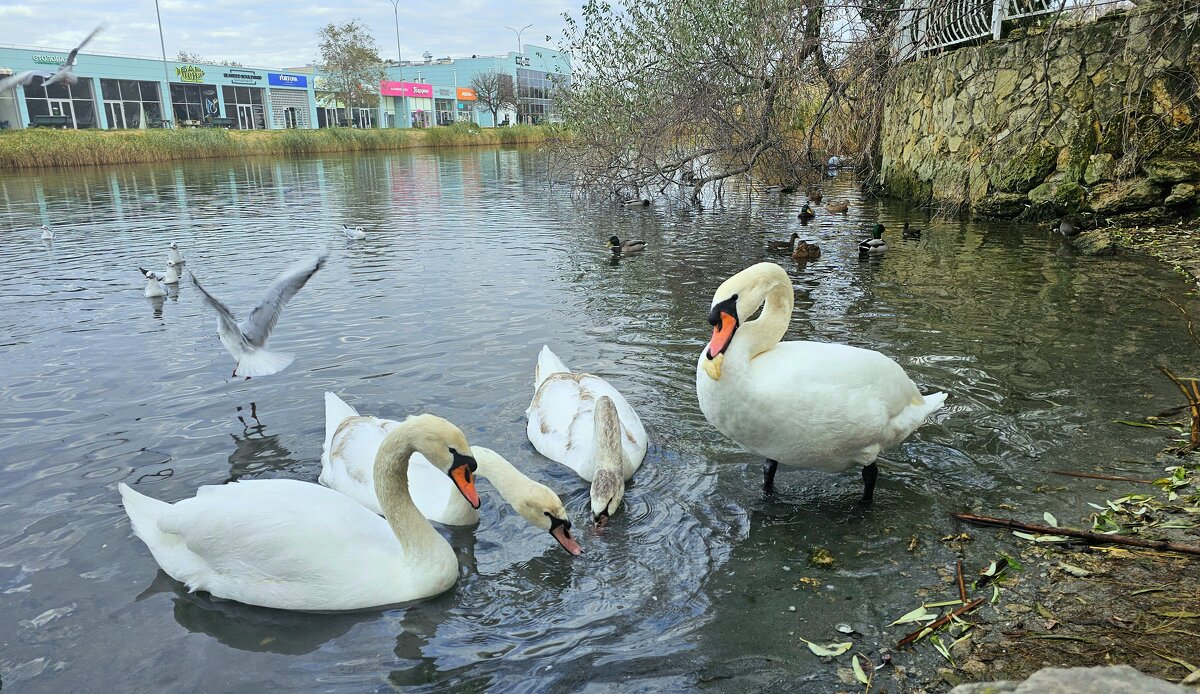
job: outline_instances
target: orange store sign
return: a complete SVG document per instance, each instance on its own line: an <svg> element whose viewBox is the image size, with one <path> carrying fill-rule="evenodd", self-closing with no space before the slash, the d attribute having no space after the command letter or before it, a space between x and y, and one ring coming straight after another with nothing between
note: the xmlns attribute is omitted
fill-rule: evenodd
<svg viewBox="0 0 1200 694"><path fill-rule="evenodd" d="M464 101L472 101L477 100L477 96L475 90L470 88L465 88L459 87L457 90L457 99Z"/></svg>

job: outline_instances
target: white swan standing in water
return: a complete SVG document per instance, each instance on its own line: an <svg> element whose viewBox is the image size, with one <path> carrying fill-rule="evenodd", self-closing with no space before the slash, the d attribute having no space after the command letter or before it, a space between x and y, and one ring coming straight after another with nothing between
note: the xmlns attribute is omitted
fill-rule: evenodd
<svg viewBox="0 0 1200 694"><path fill-rule="evenodd" d="M118 486L133 529L165 572L192 591L206 591L215 596L251 605L301 611L343 611L392 605L436 595L450 588L458 576L458 560L449 543L422 517L409 495L408 459L418 451L438 469L449 474L465 495L477 498L470 470L475 467L466 438L458 428L440 417L423 414L396 425L379 447L372 475L385 516L376 515L344 494L312 483L283 479L252 480L199 488L195 497L170 504L139 494L123 483Z"/></svg>
<svg viewBox="0 0 1200 694"><path fill-rule="evenodd" d="M168 260L169 263L173 263L178 266L183 264L184 260L179 250L176 242L171 242L169 247Z"/></svg>
<svg viewBox="0 0 1200 694"><path fill-rule="evenodd" d="M193 273L189 274L203 298L218 314L218 337L237 363L232 376L252 377L274 374L286 368L295 358L291 354L269 351L265 346L285 305L324 264L327 258L326 252L284 273L269 289L259 304L240 324L230 309L204 289Z"/></svg>
<svg viewBox="0 0 1200 694"><path fill-rule="evenodd" d="M345 494L375 513L383 512L373 484L373 469L378 448L389 432L401 425L399 421L363 416L333 393L327 391L325 395L326 411L326 434L323 447L320 483ZM496 452L475 445L471 450L478 464L477 475L488 479L512 507L532 525L551 534L562 547L574 556L583 552L571 534L570 519L558 496L547 487L530 479ZM479 522L478 499L469 500L456 489L454 483L418 453L412 456L408 471L411 495L415 504L426 519L449 525L473 525Z"/></svg>
<svg viewBox="0 0 1200 694"><path fill-rule="evenodd" d="M539 453L570 468L592 484L590 494L593 517L598 524L603 524L618 508L622 499L626 480L630 479L643 462L647 449L647 435L639 417L623 396L603 378L587 373L572 373L548 347L543 346L535 371L535 394L527 411L527 436Z"/></svg>
<svg viewBox="0 0 1200 694"><path fill-rule="evenodd" d="M701 353L696 372L697 394L701 410L716 429L748 449L767 458L764 468L764 489L770 491L778 463L835 472L861 465L864 484L863 503L872 499L878 469L875 461L881 450L905 439L942 405L946 397L944 392L923 396L898 364L879 352L839 344L798 341L781 342L790 321L794 299L793 285L785 270L772 263L759 263L730 277L716 291L707 320L714 326L712 338ZM761 316L744 321L761 309Z"/></svg>

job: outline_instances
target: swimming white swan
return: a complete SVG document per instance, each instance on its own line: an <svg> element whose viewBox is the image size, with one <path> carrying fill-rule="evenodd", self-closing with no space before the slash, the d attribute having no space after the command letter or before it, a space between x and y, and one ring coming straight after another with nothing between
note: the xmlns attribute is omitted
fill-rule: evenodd
<svg viewBox="0 0 1200 694"><path fill-rule="evenodd" d="M361 240L366 238L366 234L361 226L349 227L343 224L342 229L347 238L354 240Z"/></svg>
<svg viewBox="0 0 1200 694"><path fill-rule="evenodd" d="M160 283L158 278L153 272L143 271L145 279L147 280L144 291L144 296L148 298L155 298L165 296L167 292Z"/></svg>
<svg viewBox="0 0 1200 694"><path fill-rule="evenodd" d="M696 369L697 394L701 410L715 428L743 446L768 459L764 467L764 489L770 490L778 463L835 472L861 465L864 485L863 503L871 500L878 471L875 461L881 450L905 439L945 402L946 392L923 396L898 364L879 352L838 344L801 341L780 342L791 319L794 295L791 279L781 267L772 263L758 263L729 278L716 290L708 318L714 329L711 341L704 347ZM757 319L743 321L763 307Z"/></svg>
<svg viewBox="0 0 1200 694"><path fill-rule="evenodd" d="M369 416L363 416L333 393L327 391L325 395L326 411L326 434L323 447L320 483L345 494L375 513L382 513L373 483L373 470L377 450L381 442L400 422ZM570 519L558 496L547 487L528 478L496 452L474 445L472 452L478 464L476 474L489 480L511 506L535 527L549 532L560 545L573 555L580 555L581 549L572 536ZM425 519L449 525L474 525L479 521L478 498L469 502L456 488L453 482L418 453L412 456L408 472L411 497Z"/></svg>
<svg viewBox="0 0 1200 694"><path fill-rule="evenodd" d="M527 436L539 453L572 469L591 484L591 507L595 521L602 525L617 509L623 496L625 481L632 477L643 461L647 450L647 435L638 415L619 392L605 380L592 374L571 372L545 345L539 355L535 376L535 395L526 413L528 417Z"/></svg>
<svg viewBox="0 0 1200 694"><path fill-rule="evenodd" d="M470 470L476 466L463 433L445 419L423 414L398 424L379 446L373 475L385 517L380 517L342 493L312 483L283 479L252 480L199 488L196 496L170 504L137 493L123 483L118 486L135 534L145 543L162 569L192 591L206 591L215 596L248 604L282 609L312 611L354 610L396 604L436 595L453 586L459 571L455 551L418 511L409 495L408 467L410 457L418 451L453 478L466 496L476 495Z"/></svg>
<svg viewBox="0 0 1200 694"><path fill-rule="evenodd" d="M193 273L188 273L205 300L218 314L218 335L222 343L237 362L232 375L250 377L274 374L286 368L294 359L294 355L267 350L266 344L285 305L325 263L328 255L324 253L294 267L282 275L267 291L263 298L246 319L239 323L230 309L204 289Z"/></svg>
<svg viewBox="0 0 1200 694"><path fill-rule="evenodd" d="M169 247L168 262L178 265L183 265L184 260L175 241L171 243Z"/></svg>

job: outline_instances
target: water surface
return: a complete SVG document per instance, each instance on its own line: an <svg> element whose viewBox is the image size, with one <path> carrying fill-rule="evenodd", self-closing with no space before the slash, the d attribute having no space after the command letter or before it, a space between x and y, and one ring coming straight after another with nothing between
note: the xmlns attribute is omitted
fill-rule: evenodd
<svg viewBox="0 0 1200 694"><path fill-rule="evenodd" d="M914 591L934 584L958 555L938 538L954 530L948 511L1005 504L1033 519L1047 509L1066 522L1083 522L1096 485L1047 475L1047 469L1103 467L1153 475L1144 461L1164 444L1161 432L1112 424L1176 406L1179 393L1157 372L1156 360L1193 372L1200 360L1169 297L1200 309L1181 279L1149 260L1080 258L1041 231L1002 224L932 221L897 204L862 201L848 180L829 183L825 199L850 198L852 211L801 226L795 215L803 198L748 193L703 210L664 201L632 210L549 185L541 157L522 150L466 150L278 161L201 162L0 176L0 640L0 680L15 691L369 691L438 689L532 691L739 689L781 683L815 693L838 687L834 665L814 658L798 638L833 641L838 621L856 626L856 649L872 655L905 633L884 625L915 606ZM580 531L587 555L573 559L501 502L486 483L480 527L444 531L462 560L460 581L446 594L408 608L348 615L303 615L243 606L187 592L163 574L130 530L115 488L119 481L168 502L191 496L197 486L259 476L317 480L326 389L367 413L396 418L426 410L446 417L556 490L581 526L587 514L587 487L568 470L537 456L523 434L536 352L547 343L571 366L609 378L638 409L652 440L647 459L607 529ZM794 277L798 300L788 338L836 341L877 349L895 358L922 388L949 390L948 407L884 459L874 506L856 511L860 478L781 468L774 498L762 498L760 461L708 427L694 399L695 361L710 332L703 318L719 281L766 256L765 243L794 231L820 243L826 254L804 267L776 257ZM244 313L277 271L327 245L331 261L287 307L272 345L299 356L284 373L247 382L229 379L232 363L216 338L214 317L186 281L165 300L146 300L137 268L163 269L170 240L210 290ZM876 218L896 229L906 217L924 229L921 241L894 239L886 256L860 263L855 248ZM644 255L615 261L602 245L611 234L650 243ZM965 559L980 566L998 545L982 530ZM827 547L837 559L833 569L811 568L805 559L814 547ZM342 222L366 227L368 240L349 243L339 233ZM43 245L35 228L46 222L59 238Z"/></svg>

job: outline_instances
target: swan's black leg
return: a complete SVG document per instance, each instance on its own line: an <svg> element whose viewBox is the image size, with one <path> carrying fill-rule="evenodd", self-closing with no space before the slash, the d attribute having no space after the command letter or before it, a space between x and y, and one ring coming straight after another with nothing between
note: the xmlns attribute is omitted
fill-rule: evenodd
<svg viewBox="0 0 1200 694"><path fill-rule="evenodd" d="M871 504L878 474L878 468L876 462L862 468L862 477L864 484L864 492L860 503L867 504Z"/></svg>
<svg viewBox="0 0 1200 694"><path fill-rule="evenodd" d="M764 493L771 493L773 490L774 479L778 465L778 461L769 459L763 464L764 483L763 488Z"/></svg>

